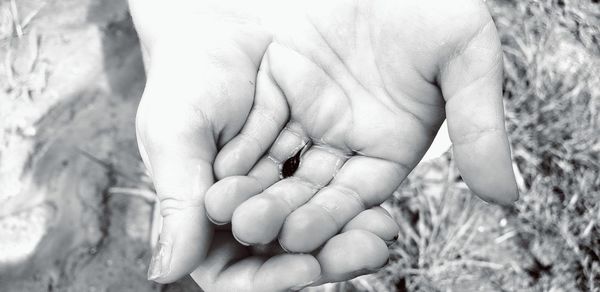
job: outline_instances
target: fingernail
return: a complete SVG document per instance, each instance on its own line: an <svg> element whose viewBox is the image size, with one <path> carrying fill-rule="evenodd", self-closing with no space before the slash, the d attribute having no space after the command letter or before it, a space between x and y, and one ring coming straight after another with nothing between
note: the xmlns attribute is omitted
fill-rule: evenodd
<svg viewBox="0 0 600 292"><path fill-rule="evenodd" d="M241 244L245 246L250 246L250 244L245 242L241 240L236 236L235 232L232 232L234 238Z"/></svg>
<svg viewBox="0 0 600 292"><path fill-rule="evenodd" d="M210 221L214 224L220 226L228 224L225 222L220 222L215 220L211 217L207 215L207 217L209 220Z"/></svg>
<svg viewBox="0 0 600 292"><path fill-rule="evenodd" d="M298 291L303 289L313 284L322 278L321 277L320 275L315 279L313 280L300 285L297 285L290 288L291 291Z"/></svg>
<svg viewBox="0 0 600 292"><path fill-rule="evenodd" d="M393 238L393 239L386 241L384 242L388 245L386 246L389 246L393 244L398 240L399 236L397 233Z"/></svg>
<svg viewBox="0 0 600 292"><path fill-rule="evenodd" d="M292 253L282 244L281 240L281 237L278 237L278 243L281 248L287 253Z"/></svg>
<svg viewBox="0 0 600 292"><path fill-rule="evenodd" d="M161 242L159 238L159 241L154 251L150 264L148 272L148 280L155 280L159 278L164 276L170 272L170 265L172 249L172 245L167 242Z"/></svg>

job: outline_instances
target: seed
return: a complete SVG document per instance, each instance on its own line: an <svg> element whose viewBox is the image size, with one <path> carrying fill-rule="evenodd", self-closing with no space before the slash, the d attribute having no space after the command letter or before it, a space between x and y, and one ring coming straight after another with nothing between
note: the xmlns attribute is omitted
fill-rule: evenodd
<svg viewBox="0 0 600 292"><path fill-rule="evenodd" d="M288 159L283 163L281 173L281 175L284 179L293 175L297 169L300 163L300 158L302 151L303 150L300 150L292 157Z"/></svg>

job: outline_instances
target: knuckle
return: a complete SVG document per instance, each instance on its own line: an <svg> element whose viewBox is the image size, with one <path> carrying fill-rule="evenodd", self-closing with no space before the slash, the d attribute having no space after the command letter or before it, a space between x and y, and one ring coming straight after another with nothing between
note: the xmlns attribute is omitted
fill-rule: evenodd
<svg viewBox="0 0 600 292"><path fill-rule="evenodd" d="M347 237L348 237L347 240L357 243L368 243L373 240L376 236L370 232L362 229L354 229L348 231L343 234Z"/></svg>
<svg viewBox="0 0 600 292"><path fill-rule="evenodd" d="M349 187L342 185L335 185L331 188L347 199L354 202L360 206L361 210L363 210L367 209L368 205L369 205L363 197L355 190Z"/></svg>
<svg viewBox="0 0 600 292"><path fill-rule="evenodd" d="M464 131L458 135L454 135L452 138L452 143L455 145L460 145L473 143L482 138L487 136L494 135L503 135L504 129L498 127L491 126L487 127L482 127L476 128L466 131Z"/></svg>
<svg viewBox="0 0 600 292"><path fill-rule="evenodd" d="M245 145L252 145L256 147L259 153L261 153L265 151L267 146L259 138L256 134L250 131L242 131L238 136L240 139L246 141Z"/></svg>
<svg viewBox="0 0 600 292"><path fill-rule="evenodd" d="M277 128L285 122L284 115L278 114L278 112L282 112L285 110L279 110L260 105L256 105L253 110L256 114L257 118L259 118L261 123L268 124L270 127Z"/></svg>
<svg viewBox="0 0 600 292"><path fill-rule="evenodd" d="M203 200L198 198L180 198L170 197L168 198L164 198L160 199L160 211L162 216L165 217L172 215L187 209L196 208L204 208Z"/></svg>

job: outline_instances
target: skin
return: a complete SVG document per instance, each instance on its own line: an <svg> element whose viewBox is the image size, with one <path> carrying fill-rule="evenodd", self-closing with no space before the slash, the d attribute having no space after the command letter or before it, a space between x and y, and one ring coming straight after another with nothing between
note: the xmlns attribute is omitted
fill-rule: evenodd
<svg viewBox="0 0 600 292"><path fill-rule="evenodd" d="M402 1L358 1L354 2L331 1L294 8L277 28L274 41L267 49L258 74L254 106L242 131L220 151L215 162L216 175L228 178L219 182L206 194L207 214L217 223L231 223L235 237L245 244L263 244L278 239L284 249L293 252L312 252L344 228L344 224L365 209L380 204L390 196L426 152L443 120L447 117L455 157L462 176L471 189L484 200L502 204L512 204L518 196L511 165L510 151L504 125L501 91L502 69L502 53L494 25L484 3L477 1L407 3ZM281 163L295 154L308 140L314 145L304 155L298 171L291 177L282 180L277 176Z"/></svg>
<svg viewBox="0 0 600 292"><path fill-rule="evenodd" d="M147 1L130 1L131 13L139 34L147 73L147 83L136 118L137 136L141 155L155 183L162 217L162 228L149 270L149 279L162 283L169 283L189 273L205 291L277 291L349 279L381 268L388 259L387 245L394 241L399 228L389 214L380 208L373 208L362 213L344 227L346 231L329 240L320 251L309 254L285 254L277 244L249 248L237 242L228 228L215 229L205 214L204 201L205 191L214 183L213 164L217 151L237 134L246 120L252 105L258 65L272 37L257 25L249 29L247 23L239 23L239 18L222 20L235 10L221 11L222 7L212 6L194 1L185 1L166 7ZM219 24L220 32L210 31L215 23ZM156 19L162 19L166 22L157 24ZM188 8L174 11L173 7Z"/></svg>
<svg viewBox="0 0 600 292"><path fill-rule="evenodd" d="M495 28L484 5L479 1L353 1L205 1L183 0L167 4L136 0L130 0L131 12L140 38L147 71L147 83L136 119L139 150L152 176L160 203L163 225L149 278L161 283L171 282L190 272L204 290L268 291L348 279L384 265L388 253L384 242L390 234L369 227L386 225L385 230L394 230L388 215L366 217L365 213L388 197L424 154L442 120L447 117L456 160L463 178L474 192L488 201L509 204L518 198L510 161L510 152L503 122L501 91L501 52ZM307 138L315 143L305 154L295 177L279 180L277 163L291 157ZM310 254L283 254L271 245L257 250L238 243L265 243L278 237L283 247L293 251L315 251ZM215 231L206 212L222 224L232 219L233 238L227 228ZM300 199L278 203L272 198L277 194ZM226 178L219 189L219 183L206 193L216 179ZM313 218L319 218L324 228L318 227ZM356 219L370 224L352 223Z"/></svg>

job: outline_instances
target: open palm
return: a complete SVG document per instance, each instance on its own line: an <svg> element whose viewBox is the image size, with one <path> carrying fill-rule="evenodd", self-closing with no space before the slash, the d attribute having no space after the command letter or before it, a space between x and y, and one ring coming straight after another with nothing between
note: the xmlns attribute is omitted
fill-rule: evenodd
<svg viewBox="0 0 600 292"><path fill-rule="evenodd" d="M285 22L275 21L274 39L262 59L253 108L242 131L220 151L215 164L216 175L223 179L208 192L206 202L208 214L216 223L232 222L233 233L239 241L248 244L268 243L277 238L285 249L296 252L311 252L340 231L347 222L363 210L379 204L389 197L425 153L443 120L447 117L457 163L463 177L472 190L486 200L506 204L513 202L517 196L510 160L510 151L504 127L501 94L501 49L492 20L482 2L465 0L457 2L431 1L427 4L398 1L358 1L351 4L344 1L310 2L284 9ZM301 163L293 176L281 180L285 161L302 151Z"/></svg>

